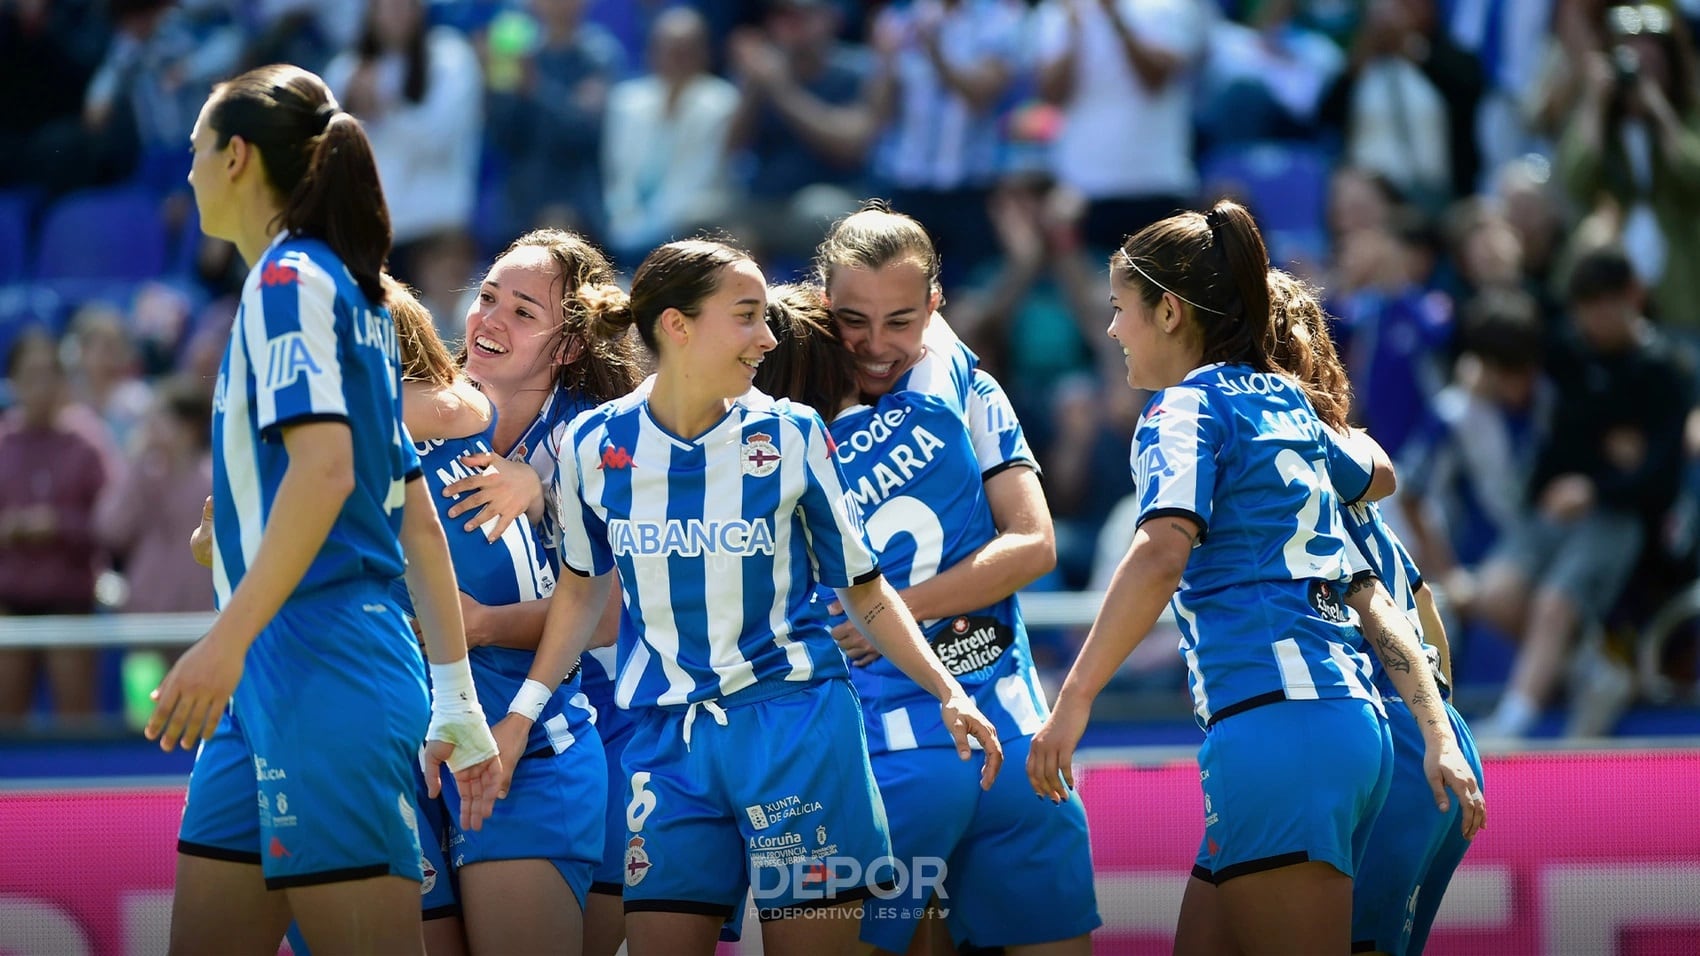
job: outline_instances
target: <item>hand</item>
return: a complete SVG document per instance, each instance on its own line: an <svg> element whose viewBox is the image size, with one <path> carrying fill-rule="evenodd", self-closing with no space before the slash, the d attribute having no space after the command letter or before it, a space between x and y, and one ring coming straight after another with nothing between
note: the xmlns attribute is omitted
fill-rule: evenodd
<svg viewBox="0 0 1700 956"><path fill-rule="evenodd" d="M729 41L729 58L733 72L753 88L759 90L770 90L784 80L788 71L786 62L780 51L757 30L747 28L734 32Z"/></svg>
<svg viewBox="0 0 1700 956"><path fill-rule="evenodd" d="M1453 741L1440 749L1429 747L1425 755L1424 771L1433 792L1437 808L1443 813L1449 811L1448 789L1458 796L1462 810L1461 833L1465 839L1471 839L1486 826L1485 801L1474 772Z"/></svg>
<svg viewBox="0 0 1700 956"><path fill-rule="evenodd" d="M447 513L452 520L476 508L478 512L463 526L467 532L482 528L489 542L497 540L519 515L526 513L542 496L541 479L527 463L516 462L488 453L464 455L461 461L478 472L445 487L442 492L445 497L465 496L456 502Z"/></svg>
<svg viewBox="0 0 1700 956"><path fill-rule="evenodd" d="M190 548L195 561L202 566L211 569L213 562L213 498L209 495L204 502L200 525L191 533Z"/></svg>
<svg viewBox="0 0 1700 956"><path fill-rule="evenodd" d="M940 705L944 725L951 734L960 758L968 761L973 753L969 738L979 741L985 757L980 783L983 790L989 790L995 780L1003 761L1003 752L996 730L964 692L958 690Z"/></svg>
<svg viewBox="0 0 1700 956"><path fill-rule="evenodd" d="M1035 268L1044 261L1046 252L1046 238L1041 225L1041 200L1003 190L993 194L988 203L988 214L1006 258L1014 265Z"/></svg>
<svg viewBox="0 0 1700 956"><path fill-rule="evenodd" d="M186 750L211 737L242 676L246 649L233 640L220 636L215 624L214 629L185 651L151 695L156 706L143 732L147 739L159 741L162 750L169 752L178 744Z"/></svg>
<svg viewBox="0 0 1700 956"><path fill-rule="evenodd" d="M833 638L853 666L864 667L880 659L882 655L852 621L845 621L834 627L831 633Z"/></svg>
<svg viewBox="0 0 1700 956"><path fill-rule="evenodd" d="M477 831L493 811L494 802L505 789L506 784L498 748L481 710L474 708L470 712L447 715L435 712L420 757L429 796L435 798L440 791L440 772L445 763L453 773L461 796L460 827Z"/></svg>
<svg viewBox="0 0 1700 956"><path fill-rule="evenodd" d="M1036 793L1057 803L1065 801L1075 786L1071 760L1088 723L1089 713L1060 700L1043 726L1036 734L1031 744L1026 768L1030 782Z"/></svg>
<svg viewBox="0 0 1700 956"><path fill-rule="evenodd" d="M528 742L532 722L519 715L510 713L495 725L493 732L500 752L503 769L496 792L499 797L505 798L509 791L513 774Z"/></svg>
<svg viewBox="0 0 1700 956"><path fill-rule="evenodd" d="M1541 512L1553 521L1566 522L1579 518L1592 507L1594 502L1594 489L1591 479L1579 474L1566 474L1553 479L1541 494L1539 506Z"/></svg>

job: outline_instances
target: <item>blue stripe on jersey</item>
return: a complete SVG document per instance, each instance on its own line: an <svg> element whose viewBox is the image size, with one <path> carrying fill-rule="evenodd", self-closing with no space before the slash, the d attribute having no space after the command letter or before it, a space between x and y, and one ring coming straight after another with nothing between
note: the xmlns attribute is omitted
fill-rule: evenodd
<svg viewBox="0 0 1700 956"><path fill-rule="evenodd" d="M1383 582L1395 604L1406 616L1419 636L1425 640L1414 592L1420 579L1414 563L1404 545L1386 524L1375 502L1359 502L1343 510L1343 526L1371 572ZM1373 679L1384 696L1398 696L1398 692L1382 667L1374 659Z"/></svg>
<svg viewBox="0 0 1700 956"><path fill-rule="evenodd" d="M846 677L846 665L811 598L816 582L843 588L878 573L831 455L825 427L811 410L752 392L734 403L723 419L693 441L666 433L649 414L646 394L635 394L605 404L570 423L552 491L561 526L561 565L577 574L602 574L618 566L626 611L634 627L621 635L615 696L619 707L678 707L696 701L747 702L784 693L807 681Z"/></svg>
<svg viewBox="0 0 1700 956"><path fill-rule="evenodd" d="M319 240L279 236L249 272L222 363L214 400L214 583L219 607L225 606L253 559L288 462L279 429L316 420L341 420L350 428L356 485L295 593L296 597L351 578L393 579L404 567L398 540L405 479L419 464L401 426L398 350L393 324L386 310L372 307L341 261Z"/></svg>
<svg viewBox="0 0 1700 956"><path fill-rule="evenodd" d="M913 391L893 392L882 397L876 407L860 406L841 414L831 425L838 462L865 519L868 536L879 555L882 570L898 589L918 584L959 563L998 535L981 480L983 464L959 410L940 397ZM1036 732L1048 710L1036 680L1028 638L1016 598L1012 596L971 614L921 623L925 637L1006 740ZM869 665L850 669L863 706L870 752L954 745L934 698L884 657ZM1003 448L1026 448L1019 424L1012 415L1004 422ZM992 394L1001 396L1001 389L987 376Z"/></svg>
<svg viewBox="0 0 1700 956"><path fill-rule="evenodd" d="M483 606L504 606L545 598L552 594L556 581L543 547L526 515L520 514L494 543L486 537L488 526L466 532L461 521L448 518L448 512L459 499L443 496L443 488L473 473L461 460L464 455L490 452L496 428L494 417L485 431L471 436L414 443L426 480L443 525L460 590ZM489 716L502 715L529 672L535 652L504 647L484 646L469 648L469 659L479 701ZM525 751L529 753L551 745L559 751L589 723L588 707L569 712L567 703L579 690L576 679L558 688L534 724ZM413 607L404 579L397 579L391 590L410 615Z"/></svg>
<svg viewBox="0 0 1700 956"><path fill-rule="evenodd" d="M1134 439L1133 467L1142 521L1176 513L1195 517L1207 531L1192 553L1173 601L1198 719L1207 725L1213 713L1237 703L1274 692L1291 699L1355 697L1379 701L1367 678L1369 667L1352 614L1340 605L1335 589L1347 582L1346 545L1337 521L1337 500L1329 471L1348 468L1350 458L1335 443L1294 382L1239 365L1211 365L1191 372L1179 385L1157 392L1147 405Z"/></svg>

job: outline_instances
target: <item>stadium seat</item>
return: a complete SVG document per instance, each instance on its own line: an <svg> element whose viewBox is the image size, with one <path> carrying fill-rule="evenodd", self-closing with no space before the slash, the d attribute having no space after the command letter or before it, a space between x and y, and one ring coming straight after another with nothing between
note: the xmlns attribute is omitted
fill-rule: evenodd
<svg viewBox="0 0 1700 956"><path fill-rule="evenodd" d="M1209 155L1200 163L1206 198L1224 194L1238 198L1250 208L1269 241L1273 258L1282 259L1317 255L1326 249L1325 211L1330 165L1325 153L1314 147L1281 143L1266 143L1227 149Z"/></svg>
<svg viewBox="0 0 1700 956"><path fill-rule="evenodd" d="M159 213L159 198L153 194L133 189L101 189L72 193L51 206L43 220L35 269L36 278L54 280L82 280L89 279L137 281L161 275L168 263L168 235Z"/></svg>
<svg viewBox="0 0 1700 956"><path fill-rule="evenodd" d="M0 284L15 282L26 277L28 268L28 254L31 216L35 205L35 198L30 192L9 190L0 192Z"/></svg>

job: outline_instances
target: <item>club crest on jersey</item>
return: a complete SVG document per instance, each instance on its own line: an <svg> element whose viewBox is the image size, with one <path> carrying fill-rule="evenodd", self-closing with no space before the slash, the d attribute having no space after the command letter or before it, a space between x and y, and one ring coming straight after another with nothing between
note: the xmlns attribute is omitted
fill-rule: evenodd
<svg viewBox="0 0 1700 956"><path fill-rule="evenodd" d="M744 475L755 477L766 477L778 469L781 457L769 434L757 432L746 435L742 449L742 471Z"/></svg>
<svg viewBox="0 0 1700 956"><path fill-rule="evenodd" d="M647 853L643 848L645 841L642 836L634 836L629 841L624 860L624 879L627 886L636 886L643 881L652 865Z"/></svg>

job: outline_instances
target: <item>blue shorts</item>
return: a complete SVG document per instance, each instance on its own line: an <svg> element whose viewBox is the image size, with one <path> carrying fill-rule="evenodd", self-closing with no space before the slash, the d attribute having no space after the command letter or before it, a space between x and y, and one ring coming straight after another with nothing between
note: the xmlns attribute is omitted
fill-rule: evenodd
<svg viewBox="0 0 1700 956"><path fill-rule="evenodd" d="M625 811L624 902L626 913L653 911L695 913L726 919L740 913L749 889L764 920L782 918L804 908L869 897L880 879L888 878L890 843L884 809L869 766L859 701L847 681L840 679L804 685L794 692L720 711L698 705L695 713L649 708L639 714L624 756L628 801Z"/></svg>
<svg viewBox="0 0 1700 956"><path fill-rule="evenodd" d="M1369 833L1386 797L1392 777L1392 746L1386 721L1371 702L1354 698L1275 702L1236 714L1210 727L1198 758L1204 799L1205 833L1192 875L1215 884L1243 875L1310 861L1321 861L1352 877L1362 861Z"/></svg>
<svg viewBox="0 0 1700 956"><path fill-rule="evenodd" d="M635 726L629 712L611 706L598 709L597 731L605 753L607 776L607 796L603 835L604 841L601 859L594 873L589 892L621 897L625 884L624 858L627 847L625 815L627 805L631 798L629 780L623 770L623 756Z"/></svg>
<svg viewBox="0 0 1700 956"><path fill-rule="evenodd" d="M990 791L980 790L981 756L964 762L954 750L936 747L884 752L871 760L888 813L894 857L904 865L895 893L880 892L864 904L861 941L891 952L906 952L928 900L936 894L956 943L985 948L1055 942L1086 934L1102 924L1096 905L1086 814L1077 793L1061 805L1035 798L1023 772L1032 737L1004 740L1004 766ZM1021 906L1011 907L1008 895L1012 872L1022 874Z"/></svg>
<svg viewBox="0 0 1700 956"><path fill-rule="evenodd" d="M545 859L555 865L583 911L595 868L601 861L607 789L606 765L600 739L593 733L582 733L560 754L546 748L518 760L507 797L497 800L493 812L479 830L462 830L458 824L461 802L454 779L444 774L442 800L451 865L457 873L468 866L483 862L523 859Z"/></svg>
<svg viewBox="0 0 1700 956"><path fill-rule="evenodd" d="M428 798L423 776L419 773L416 777L416 807L419 815L422 850L421 863L423 878L421 889L422 921L460 916L461 908L458 887L453 868L448 865L450 842L454 829L449 809L441 798Z"/></svg>
<svg viewBox="0 0 1700 956"><path fill-rule="evenodd" d="M400 610L388 596L388 582L352 581L285 604L250 648L231 708L197 757L179 837L179 853L261 865L269 890L394 875L422 881L421 850L415 799L417 752L430 718L422 658Z"/></svg>
<svg viewBox="0 0 1700 956"><path fill-rule="evenodd" d="M1449 817L1453 822L1444 830L1441 843L1424 878L1418 895L1408 953L1422 953L1448 884L1472 842L1462 836L1459 819L1461 812L1455 802ZM1476 774L1478 782L1485 789L1484 769L1472 734L1460 714L1447 702L1446 707L1450 722L1462 752Z"/></svg>

